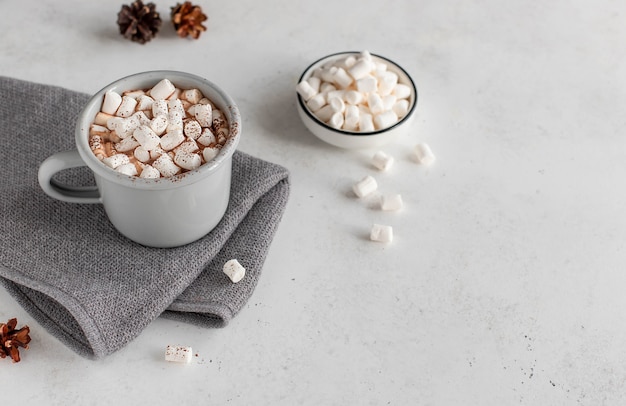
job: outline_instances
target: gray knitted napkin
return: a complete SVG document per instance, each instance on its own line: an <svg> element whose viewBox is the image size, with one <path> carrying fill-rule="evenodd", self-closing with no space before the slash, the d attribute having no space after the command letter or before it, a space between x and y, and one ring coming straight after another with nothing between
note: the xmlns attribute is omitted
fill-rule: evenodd
<svg viewBox="0 0 626 406"><path fill-rule="evenodd" d="M198 241L179 248L164 249L144 247L125 238L110 224L101 205L64 203L48 197L38 186L37 173L39 165L47 156L60 151L74 149L74 122L90 96L60 88L0 76L0 280L11 295L42 325L77 353L88 358L99 358L112 353L136 338L149 323L161 315L209 327L224 327L242 308L253 293L269 247L286 205L289 192L288 171L284 168L237 151L234 156L230 202L224 218L212 232ZM234 285L222 271L223 264L234 257L246 268L246 277ZM78 184L94 183L87 168L65 170L60 176L64 182Z"/></svg>

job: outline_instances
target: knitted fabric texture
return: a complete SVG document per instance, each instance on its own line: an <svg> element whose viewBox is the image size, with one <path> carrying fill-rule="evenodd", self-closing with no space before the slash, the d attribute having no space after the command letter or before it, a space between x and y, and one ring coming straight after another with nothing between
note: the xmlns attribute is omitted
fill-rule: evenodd
<svg viewBox="0 0 626 406"><path fill-rule="evenodd" d="M88 358L100 358L118 350L138 336L147 325L160 315L208 327L223 327L243 308L255 289L269 248L287 202L289 191L289 178L287 169L238 151L234 153L230 202L223 219L213 231L198 241L178 248L164 249L144 247L125 238L108 221L102 205L65 203L48 197L39 187L37 177L38 165L48 156L60 151L74 149L74 124L89 96L61 88L8 78L0 77L0 246L0 280L7 290L37 321L74 351ZM93 177L86 167L62 171L58 180L75 185L93 184ZM223 264L234 257L246 268L246 278L234 285L222 271Z"/></svg>

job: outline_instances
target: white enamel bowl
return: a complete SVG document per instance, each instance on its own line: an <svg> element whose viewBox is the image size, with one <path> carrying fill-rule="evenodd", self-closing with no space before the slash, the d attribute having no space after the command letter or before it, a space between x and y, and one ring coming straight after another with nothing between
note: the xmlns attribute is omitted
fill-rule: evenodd
<svg viewBox="0 0 626 406"><path fill-rule="evenodd" d="M384 57L372 53L372 59L387 64L387 70L394 72L398 75L398 82L409 86L411 90L408 113L392 126L371 132L359 132L337 129L322 121L308 108L304 99L296 91L297 99L297 108L299 115L307 129L322 141L341 148L351 149L370 148L379 147L391 143L408 132L415 114L418 96L417 89L411 77L404 69L394 62ZM342 60L351 55L358 57L361 52L341 52L324 57L314 62L305 69L298 82L309 79L314 71L320 67Z"/></svg>

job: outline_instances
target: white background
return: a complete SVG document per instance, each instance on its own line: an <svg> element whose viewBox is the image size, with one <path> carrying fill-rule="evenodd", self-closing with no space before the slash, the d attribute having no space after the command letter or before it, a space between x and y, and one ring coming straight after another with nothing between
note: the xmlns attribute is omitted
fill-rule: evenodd
<svg viewBox="0 0 626 406"><path fill-rule="evenodd" d="M622 1L425 0L363 1L198 1L209 18L208 29L197 41L177 38L166 18L175 2L156 1L165 23L157 38L143 46L126 40L117 32L116 18L122 2L65 0L30 3L1 0L0 74L92 93L119 77L145 70L176 69L201 75L219 84L237 101L244 119L240 150L289 168L293 192L255 292L245 309L225 328L210 330L158 318L130 345L101 361L84 360L51 336L4 291L0 289L0 321L13 317L31 327L33 341L18 365L0 359L0 387L5 395L24 404L104 404L355 405L612 405L623 404L626 374L626 203L626 4ZM296 114L294 87L306 65L329 53L363 49L395 60L411 74L419 89L418 111L409 136L383 149L397 159L389 173L377 173L369 164L374 150L344 151L322 143L306 130ZM382 193L402 193L406 208L400 213L381 213L372 199L358 200L349 192L353 183L368 174L376 176ZM190 345L198 355L187 367L162 361L166 344ZM432 167L422 168L408 159L411 146L426 141L439 159ZM376 222L394 226L395 239L389 246L368 241L369 226Z"/></svg>

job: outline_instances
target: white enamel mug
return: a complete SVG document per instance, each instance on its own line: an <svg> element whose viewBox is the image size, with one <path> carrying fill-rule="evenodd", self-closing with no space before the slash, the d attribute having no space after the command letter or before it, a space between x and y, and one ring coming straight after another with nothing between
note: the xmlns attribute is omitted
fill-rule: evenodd
<svg viewBox="0 0 626 406"><path fill-rule="evenodd" d="M172 71L150 71L132 75L113 82L98 92L90 99L78 118L75 131L76 150L56 153L45 160L40 166L38 174L39 184L46 194L58 200L75 203L102 203L110 221L121 234L142 245L161 248L181 246L199 239L211 231L221 220L228 206L231 184L232 158L240 138L241 128L240 112L231 97L210 81L188 73ZM230 137L215 158L194 170L167 178L149 179L128 176L117 172L100 162L89 147L89 128L101 107L104 95L109 89L121 93L127 90L149 89L165 77L176 86L184 89L197 88L222 111L228 120ZM96 186L78 187L62 184L53 177L58 171L85 165L93 172Z"/></svg>

